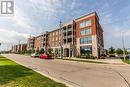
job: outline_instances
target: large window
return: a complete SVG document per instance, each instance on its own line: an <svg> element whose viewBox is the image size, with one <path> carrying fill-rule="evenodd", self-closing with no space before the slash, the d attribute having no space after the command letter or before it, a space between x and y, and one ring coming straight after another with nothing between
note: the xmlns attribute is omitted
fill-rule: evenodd
<svg viewBox="0 0 130 87"><path fill-rule="evenodd" d="M90 45L88 46L80 46L80 54L84 56L88 55L89 57L92 53L92 46Z"/></svg>
<svg viewBox="0 0 130 87"><path fill-rule="evenodd" d="M90 26L91 24L91 20L86 20L88 21L82 22L80 24L80 28L87 27L85 26Z"/></svg>
<svg viewBox="0 0 130 87"><path fill-rule="evenodd" d="M93 37L90 36L86 37L80 38L80 44L87 44L92 43L92 38Z"/></svg>
<svg viewBox="0 0 130 87"><path fill-rule="evenodd" d="M91 30L92 29L88 28L84 30L82 30L80 31L80 35L86 35L91 34Z"/></svg>

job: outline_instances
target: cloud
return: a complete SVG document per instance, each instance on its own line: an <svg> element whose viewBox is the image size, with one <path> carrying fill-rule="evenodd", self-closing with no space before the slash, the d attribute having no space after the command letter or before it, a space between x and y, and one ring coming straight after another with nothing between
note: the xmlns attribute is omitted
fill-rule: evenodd
<svg viewBox="0 0 130 87"><path fill-rule="evenodd" d="M20 33L16 31L12 31L5 29L0 29L1 37L0 36L0 41L3 43L13 43L14 44L19 42L17 41L22 41L22 43L23 43L27 42L27 38L28 38L30 34L26 33Z"/></svg>
<svg viewBox="0 0 130 87"><path fill-rule="evenodd" d="M70 6L71 9L74 9L76 5L77 5L76 0L73 0Z"/></svg>

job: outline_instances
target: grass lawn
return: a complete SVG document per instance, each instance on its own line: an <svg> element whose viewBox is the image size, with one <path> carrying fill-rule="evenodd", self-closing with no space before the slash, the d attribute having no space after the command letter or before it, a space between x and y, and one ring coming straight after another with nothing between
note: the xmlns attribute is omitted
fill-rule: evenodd
<svg viewBox="0 0 130 87"><path fill-rule="evenodd" d="M123 62L129 64L130 64L130 60L128 59L124 60L123 58L122 60Z"/></svg>
<svg viewBox="0 0 130 87"><path fill-rule="evenodd" d="M0 87L67 87L64 84L58 83L38 73L32 70L18 64L0 55Z"/></svg>

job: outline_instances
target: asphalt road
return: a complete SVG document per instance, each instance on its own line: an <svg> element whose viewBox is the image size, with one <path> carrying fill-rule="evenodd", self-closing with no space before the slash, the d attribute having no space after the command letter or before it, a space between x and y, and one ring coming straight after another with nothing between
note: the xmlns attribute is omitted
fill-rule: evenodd
<svg viewBox="0 0 130 87"><path fill-rule="evenodd" d="M74 87L130 87L130 65L121 65L103 64L85 63L70 61L54 59L50 60L39 59L37 58L32 58L28 56L19 55L13 54L3 54L3 55L16 62L32 69L43 73L48 75L61 81L71 85Z"/></svg>

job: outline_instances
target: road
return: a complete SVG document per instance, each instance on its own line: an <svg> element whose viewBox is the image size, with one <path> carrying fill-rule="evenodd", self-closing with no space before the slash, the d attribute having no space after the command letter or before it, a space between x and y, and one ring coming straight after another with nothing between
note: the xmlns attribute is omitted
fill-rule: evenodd
<svg viewBox="0 0 130 87"><path fill-rule="evenodd" d="M28 56L19 55L13 54L3 54L3 56L5 56L14 61L15 61L20 64L30 68L37 71L41 72L59 80L63 82L71 85L74 87L130 87L130 66L128 65L121 65L103 64L85 63L70 61L54 59L50 60L47 60L35 58L31 58Z"/></svg>

